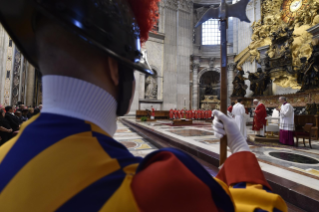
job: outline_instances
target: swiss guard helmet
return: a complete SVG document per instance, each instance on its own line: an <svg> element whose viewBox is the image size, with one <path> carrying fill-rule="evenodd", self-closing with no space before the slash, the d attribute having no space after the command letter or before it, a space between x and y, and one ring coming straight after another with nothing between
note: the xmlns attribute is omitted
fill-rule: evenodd
<svg viewBox="0 0 319 212"><path fill-rule="evenodd" d="M134 79L133 70L137 70L146 74L151 75L155 74L147 65L140 62L142 56L140 39L145 42L148 37L148 32L154 24L157 14L157 4L159 0L141 0L137 1L131 0L0 0L0 21L21 52L32 65L39 69L36 45L35 34L37 18L42 15L54 21L92 45L96 46L103 51L109 56L117 60L119 65L119 74L120 78L117 115L123 115L127 112L132 94L127 90L132 88L132 84Z"/></svg>

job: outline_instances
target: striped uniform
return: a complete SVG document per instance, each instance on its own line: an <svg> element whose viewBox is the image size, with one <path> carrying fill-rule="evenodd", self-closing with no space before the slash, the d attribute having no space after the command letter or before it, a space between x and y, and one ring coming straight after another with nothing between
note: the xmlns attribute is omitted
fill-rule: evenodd
<svg viewBox="0 0 319 212"><path fill-rule="evenodd" d="M254 155L249 152L234 153L226 162L216 178L212 178L201 165L186 154L175 149L163 149L152 153L145 158L134 157L124 146L111 138L102 130L94 124L78 119L46 113L42 113L24 123L19 134L0 148L0 212L15 212L80 211L91 211L128 212L141 211L162 212L172 211L177 212L198 211L202 212L209 211L287 211L287 207L281 197L271 192Z"/></svg>

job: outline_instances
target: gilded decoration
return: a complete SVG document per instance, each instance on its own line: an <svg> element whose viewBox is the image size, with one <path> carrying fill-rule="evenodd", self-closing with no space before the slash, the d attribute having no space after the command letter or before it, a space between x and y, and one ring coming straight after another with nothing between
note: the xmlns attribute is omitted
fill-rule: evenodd
<svg viewBox="0 0 319 212"><path fill-rule="evenodd" d="M286 94L267 96L247 97L242 97L246 107L246 103L250 107L253 103L253 99L257 98L258 99L268 108L272 108L280 106L278 100L280 96L284 96L286 97L288 102L294 107L306 107L306 106L311 104L315 104L319 105L319 88L315 88L317 89L312 89L302 92L304 93ZM235 97L231 97L231 100L234 101L238 98Z"/></svg>
<svg viewBox="0 0 319 212"><path fill-rule="evenodd" d="M319 0L264 0L261 5L262 15L260 20L252 24L253 33L251 37L252 41L249 46L235 57L235 61L237 64L237 69L242 71L242 65L248 61L252 62L256 60L260 63L262 62L266 64L265 70L268 71L273 82L283 87L288 87L305 90L314 88L319 86L319 82L308 82L308 87L303 85L297 78L304 77L300 72L304 73L307 67L318 72L317 67L304 61L314 60L315 56L313 55L314 47L312 43L312 35L306 30L319 23L319 17L318 13L319 5ZM269 49L266 54L266 58L260 58L260 54L257 48L269 45ZM315 87L311 85L316 84ZM315 76L316 80L318 76Z"/></svg>

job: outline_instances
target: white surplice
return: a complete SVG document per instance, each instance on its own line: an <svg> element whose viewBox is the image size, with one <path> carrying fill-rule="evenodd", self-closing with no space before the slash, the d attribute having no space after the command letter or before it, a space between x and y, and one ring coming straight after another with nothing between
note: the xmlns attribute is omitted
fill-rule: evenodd
<svg viewBox="0 0 319 212"><path fill-rule="evenodd" d="M280 123L279 128L282 130L294 131L294 110L292 106L288 103L284 103L286 104L282 104L280 111Z"/></svg>
<svg viewBox="0 0 319 212"><path fill-rule="evenodd" d="M236 116L235 117L235 121L238 126L241 133L244 137L245 138L247 138L246 128L246 124L245 107L240 103L236 103L233 107L232 111L232 115Z"/></svg>

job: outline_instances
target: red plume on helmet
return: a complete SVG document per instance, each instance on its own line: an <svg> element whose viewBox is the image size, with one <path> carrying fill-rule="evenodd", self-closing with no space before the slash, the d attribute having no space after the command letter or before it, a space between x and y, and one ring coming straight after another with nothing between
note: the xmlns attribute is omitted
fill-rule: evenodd
<svg viewBox="0 0 319 212"><path fill-rule="evenodd" d="M140 37L141 43L143 43L147 41L149 32L157 22L159 17L158 10L158 5L160 1L161 0L127 0L129 3L134 14L137 23L140 29Z"/></svg>

